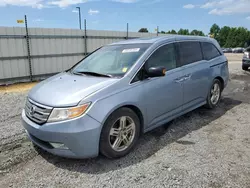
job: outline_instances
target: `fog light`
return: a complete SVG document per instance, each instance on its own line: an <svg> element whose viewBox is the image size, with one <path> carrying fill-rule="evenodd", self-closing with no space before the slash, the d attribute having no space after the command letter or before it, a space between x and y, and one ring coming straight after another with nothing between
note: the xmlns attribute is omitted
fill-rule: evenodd
<svg viewBox="0 0 250 188"><path fill-rule="evenodd" d="M50 141L50 145L55 148L58 149L70 149L67 147L62 143L51 143Z"/></svg>

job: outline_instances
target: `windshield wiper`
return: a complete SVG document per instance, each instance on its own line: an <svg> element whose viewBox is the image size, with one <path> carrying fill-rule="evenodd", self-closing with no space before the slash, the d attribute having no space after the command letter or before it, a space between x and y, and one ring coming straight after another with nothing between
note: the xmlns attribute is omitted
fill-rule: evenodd
<svg viewBox="0 0 250 188"><path fill-rule="evenodd" d="M114 76L108 74L104 74L93 72L82 71L80 72L74 72L74 74L81 75L89 75L101 77L109 77L110 78Z"/></svg>

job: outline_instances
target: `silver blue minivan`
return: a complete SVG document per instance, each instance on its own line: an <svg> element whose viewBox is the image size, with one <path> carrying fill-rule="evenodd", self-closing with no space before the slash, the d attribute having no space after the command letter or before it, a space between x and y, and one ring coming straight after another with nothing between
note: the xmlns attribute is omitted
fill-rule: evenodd
<svg viewBox="0 0 250 188"><path fill-rule="evenodd" d="M170 35L162 37L134 39L103 46L87 56L67 71L60 73L38 84L29 92L25 108L22 113L22 121L29 137L34 144L47 151L56 155L73 158L88 158L96 156L100 153L110 158L117 158L127 155L133 148L141 135L203 105L212 109L219 103L222 91L227 86L229 75L228 62L216 40L206 37Z"/></svg>

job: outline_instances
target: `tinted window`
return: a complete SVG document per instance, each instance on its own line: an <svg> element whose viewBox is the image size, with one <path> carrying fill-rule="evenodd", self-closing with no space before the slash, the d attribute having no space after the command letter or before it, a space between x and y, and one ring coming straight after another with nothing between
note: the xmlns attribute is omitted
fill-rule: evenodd
<svg viewBox="0 0 250 188"><path fill-rule="evenodd" d="M193 41L195 42L180 42L179 45L179 52L180 60L182 65L185 65L199 61L203 60L202 59L202 53L200 45L200 44L201 43Z"/></svg>
<svg viewBox="0 0 250 188"><path fill-rule="evenodd" d="M147 63L147 68L161 66L165 67L168 70L166 71L176 68L176 60L175 45L173 44L169 44L164 46L163 46L156 50L151 56L148 60Z"/></svg>
<svg viewBox="0 0 250 188"><path fill-rule="evenodd" d="M140 70L136 75L132 81L131 83L133 83L141 80L143 75L142 74L142 70Z"/></svg>
<svg viewBox="0 0 250 188"><path fill-rule="evenodd" d="M204 56L205 61L206 60L210 60L221 55L217 48L212 44L211 43L203 42L202 43L202 48Z"/></svg>

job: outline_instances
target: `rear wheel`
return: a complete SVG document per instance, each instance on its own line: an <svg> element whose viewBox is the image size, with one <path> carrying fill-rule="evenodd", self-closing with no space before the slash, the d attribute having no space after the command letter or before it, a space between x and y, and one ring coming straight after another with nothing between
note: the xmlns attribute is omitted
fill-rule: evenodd
<svg viewBox="0 0 250 188"><path fill-rule="evenodd" d="M222 85L220 81L217 79L214 80L207 97L207 102L206 107L211 109L217 106L220 100L221 96L222 89Z"/></svg>
<svg viewBox="0 0 250 188"><path fill-rule="evenodd" d="M138 117L134 112L134 111L128 108L120 108L109 116L109 117L105 123L101 134L100 145L100 152L104 155L109 158L117 158L122 157L126 155L132 150L136 143L139 137L140 129L140 122Z"/></svg>

